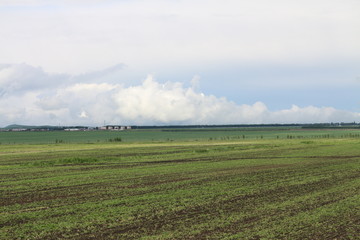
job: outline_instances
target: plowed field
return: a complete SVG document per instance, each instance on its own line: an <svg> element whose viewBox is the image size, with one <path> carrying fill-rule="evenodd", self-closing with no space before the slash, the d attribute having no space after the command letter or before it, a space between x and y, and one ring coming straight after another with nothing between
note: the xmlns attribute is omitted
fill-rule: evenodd
<svg viewBox="0 0 360 240"><path fill-rule="evenodd" d="M92 144L78 143L23 145L18 144L0 145L0 239L7 239L359 239L360 225L360 139L335 138L306 141L299 139L238 139L207 141L136 143L113 142Z"/></svg>

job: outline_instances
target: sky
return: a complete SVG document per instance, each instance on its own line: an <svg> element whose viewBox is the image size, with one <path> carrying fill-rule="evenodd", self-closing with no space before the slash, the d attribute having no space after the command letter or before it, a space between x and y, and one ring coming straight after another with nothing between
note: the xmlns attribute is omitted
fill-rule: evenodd
<svg viewBox="0 0 360 240"><path fill-rule="evenodd" d="M97 126L105 124L146 125L194 124L256 124L281 123L360 122L360 0L251 0L116 0L61 0L0 0L0 127L12 124L43 125L90 125Z"/></svg>

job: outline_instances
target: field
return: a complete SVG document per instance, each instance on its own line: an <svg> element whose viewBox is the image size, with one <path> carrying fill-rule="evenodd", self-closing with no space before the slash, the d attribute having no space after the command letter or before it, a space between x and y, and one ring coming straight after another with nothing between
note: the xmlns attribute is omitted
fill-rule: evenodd
<svg viewBox="0 0 360 240"><path fill-rule="evenodd" d="M295 127L275 127L277 128L269 127L266 128L254 127L252 128L225 128L211 129L207 128L201 129L171 129L149 130L113 131L82 131L68 132L64 131L32 132L0 132L0 144L42 144L65 143L97 143L110 142L119 138L124 142L153 142L186 141L228 140L279 139L310 139L333 138L360 138L360 129L338 129L334 130L318 129L303 129Z"/></svg>
<svg viewBox="0 0 360 240"><path fill-rule="evenodd" d="M360 223L360 145L359 130L245 129L200 130L165 131L91 132L0 132L0 239L359 239Z"/></svg>

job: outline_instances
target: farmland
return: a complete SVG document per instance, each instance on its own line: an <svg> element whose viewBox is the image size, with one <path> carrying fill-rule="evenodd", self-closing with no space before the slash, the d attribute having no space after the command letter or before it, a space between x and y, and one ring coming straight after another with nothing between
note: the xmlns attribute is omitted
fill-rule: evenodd
<svg viewBox="0 0 360 240"><path fill-rule="evenodd" d="M223 130L174 131L84 132L0 132L0 209L0 239L357 239L360 231L360 145L359 130L246 129L248 130L227 129Z"/></svg>
<svg viewBox="0 0 360 240"><path fill-rule="evenodd" d="M0 132L0 144L42 144L65 143L99 143L108 142L118 138L125 142L152 142L185 141L229 140L280 139L291 139L295 138L300 139L342 138L360 138L360 128L354 129L336 129L332 130L322 129L304 129L296 127L270 128L251 127L253 128L225 128L211 129L207 128L189 129L171 129L149 130L113 131L77 131L73 132L59 131L31 132Z"/></svg>

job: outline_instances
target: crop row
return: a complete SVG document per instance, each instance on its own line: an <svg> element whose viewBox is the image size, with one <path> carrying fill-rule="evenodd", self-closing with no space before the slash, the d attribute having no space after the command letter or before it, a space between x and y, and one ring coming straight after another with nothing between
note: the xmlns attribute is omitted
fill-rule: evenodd
<svg viewBox="0 0 360 240"><path fill-rule="evenodd" d="M208 239L354 239L359 231L360 181L360 142L356 139L316 139L305 141L301 139L270 141L260 140L223 142L209 141L190 143L150 143L127 144L122 143L92 144L62 144L55 147L51 145L19 145L18 149L8 146L0 152L1 196L0 239Z"/></svg>

